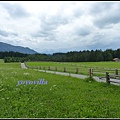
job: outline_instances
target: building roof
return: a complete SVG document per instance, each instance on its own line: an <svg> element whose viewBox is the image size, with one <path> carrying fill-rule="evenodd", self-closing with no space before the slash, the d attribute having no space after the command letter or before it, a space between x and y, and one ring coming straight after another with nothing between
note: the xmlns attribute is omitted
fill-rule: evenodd
<svg viewBox="0 0 120 120"><path fill-rule="evenodd" d="M112 60L117 60L119 58L115 58Z"/></svg>

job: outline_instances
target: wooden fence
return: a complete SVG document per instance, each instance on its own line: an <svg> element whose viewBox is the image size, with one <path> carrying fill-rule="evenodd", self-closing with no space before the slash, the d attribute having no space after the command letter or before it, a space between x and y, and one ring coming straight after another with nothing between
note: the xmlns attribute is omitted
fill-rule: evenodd
<svg viewBox="0 0 120 120"><path fill-rule="evenodd" d="M108 74L110 73L106 72L106 83L110 84L112 81L112 83L116 83L120 84L120 78L117 74L114 79L116 79L116 81L114 81L111 79L112 77L113 76Z"/></svg>
<svg viewBox="0 0 120 120"><path fill-rule="evenodd" d="M112 69L108 68L110 69L104 69L106 68L101 69L95 68L97 69L93 68L95 69L90 68L86 69L89 70L88 73L90 78L92 78L92 77L96 75L94 74L101 72L103 69L104 73L103 71L104 75L105 76L101 76L99 77L100 79L105 78L106 79L106 83L110 84L111 82L120 83L120 82L116 82L111 80L112 78L120 81L120 77L118 73L118 69ZM25 64L28 69L36 69L40 70L38 69L45 70L46 73L46 70L57 71L64 72L68 72L70 74L69 70L65 67L62 67L61 70L58 70L58 68L60 68L55 66L53 69L53 66L35 66L37 67L33 66L28 66ZM70 73L74 73L79 74L80 68L76 67L74 70L75 71ZM114 70L114 74L109 74L108 70L109 72L111 69L112 73ZM108 72L105 72L106 71Z"/></svg>

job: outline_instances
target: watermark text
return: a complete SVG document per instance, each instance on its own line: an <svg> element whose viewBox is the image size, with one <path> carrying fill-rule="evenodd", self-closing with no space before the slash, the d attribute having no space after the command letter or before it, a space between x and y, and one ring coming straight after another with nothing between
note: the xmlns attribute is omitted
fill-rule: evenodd
<svg viewBox="0 0 120 120"><path fill-rule="evenodd" d="M29 80L25 80L27 81L22 80L18 81L17 87L19 85L25 84L23 85L34 84L48 84L48 81L44 81L44 79L38 79L38 81L33 80L35 81Z"/></svg>

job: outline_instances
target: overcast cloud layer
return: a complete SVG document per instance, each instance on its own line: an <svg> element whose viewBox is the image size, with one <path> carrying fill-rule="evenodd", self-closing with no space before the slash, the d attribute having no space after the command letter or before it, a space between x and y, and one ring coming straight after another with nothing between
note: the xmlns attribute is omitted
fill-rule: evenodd
<svg viewBox="0 0 120 120"><path fill-rule="evenodd" d="M0 2L0 41L6 43L18 46L28 47L40 53L47 53L64 52L73 51L103 49L101 50L110 49L115 49L120 48L120 2L95 2L89 1L91 2L71 1L54 1L56 2L50 1L15 1L17 2L10 1L5 2Z"/></svg>

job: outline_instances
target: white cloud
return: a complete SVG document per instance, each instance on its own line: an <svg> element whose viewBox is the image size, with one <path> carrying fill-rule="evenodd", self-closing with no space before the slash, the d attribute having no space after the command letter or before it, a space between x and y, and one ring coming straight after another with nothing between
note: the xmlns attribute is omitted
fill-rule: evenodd
<svg viewBox="0 0 120 120"><path fill-rule="evenodd" d="M40 53L64 52L77 50L78 51L86 49L105 49L109 48L116 49L119 47L120 41L119 42L120 37L119 32L120 34L120 17L119 13L120 9L120 2L95 2L73 1L14 1L7 1L3 2L0 2L0 40L7 43L12 44L17 46L17 45L30 48L35 50Z"/></svg>

